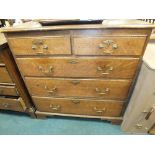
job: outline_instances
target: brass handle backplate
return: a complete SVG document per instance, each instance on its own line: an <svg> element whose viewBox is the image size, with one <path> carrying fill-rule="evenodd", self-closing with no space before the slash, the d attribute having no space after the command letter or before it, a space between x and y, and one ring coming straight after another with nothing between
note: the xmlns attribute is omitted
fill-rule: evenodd
<svg viewBox="0 0 155 155"><path fill-rule="evenodd" d="M110 74L113 70L113 66L106 65L108 66L102 66L104 67L99 66L97 67L97 71L101 72L101 75L106 75Z"/></svg>
<svg viewBox="0 0 155 155"><path fill-rule="evenodd" d="M96 107L93 108L93 110L97 113L101 113L99 114L104 113L105 113L106 109L106 108L99 109Z"/></svg>
<svg viewBox="0 0 155 155"><path fill-rule="evenodd" d="M41 50L39 49L48 50L48 45L43 43L45 42L44 41L40 39L36 39L38 40L33 40L32 43L32 50L36 50L36 54L46 54L43 52L39 52L35 49L37 49Z"/></svg>
<svg viewBox="0 0 155 155"><path fill-rule="evenodd" d="M47 69L43 69L42 65L41 67L40 65L38 68L41 72L46 74L54 72L53 71L54 67L52 66L51 66Z"/></svg>
<svg viewBox="0 0 155 155"><path fill-rule="evenodd" d="M50 95L54 95L57 91L58 89L55 87L51 89L49 89L45 84L45 88Z"/></svg>
<svg viewBox="0 0 155 155"><path fill-rule="evenodd" d="M50 104L50 109L51 109L55 111L60 111L61 110L61 106L60 105L56 105Z"/></svg>
<svg viewBox="0 0 155 155"><path fill-rule="evenodd" d="M106 41L101 41L103 42L99 44L98 47L99 49L103 49L103 52L106 54L111 54L115 51L114 50L118 48L117 42L116 44L113 40L104 40Z"/></svg>
<svg viewBox="0 0 155 155"><path fill-rule="evenodd" d="M107 95L105 94L109 93L110 89L108 88L107 88L100 90L99 88L95 88L96 92L100 95Z"/></svg>

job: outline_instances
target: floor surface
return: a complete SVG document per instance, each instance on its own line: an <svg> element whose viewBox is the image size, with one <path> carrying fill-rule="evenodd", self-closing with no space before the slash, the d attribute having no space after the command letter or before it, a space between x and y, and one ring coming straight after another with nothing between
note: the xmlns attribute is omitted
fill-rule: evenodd
<svg viewBox="0 0 155 155"><path fill-rule="evenodd" d="M103 121L96 119L83 119L79 118L61 117L50 117L44 120L38 119L33 119L26 115L13 112L1 112L0 110L0 135L119 135L126 134L121 131L120 126L121 125L113 125L109 122Z"/></svg>

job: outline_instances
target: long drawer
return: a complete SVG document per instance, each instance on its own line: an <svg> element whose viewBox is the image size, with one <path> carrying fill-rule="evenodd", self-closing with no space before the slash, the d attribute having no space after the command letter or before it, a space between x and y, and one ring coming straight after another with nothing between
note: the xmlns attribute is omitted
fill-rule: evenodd
<svg viewBox="0 0 155 155"><path fill-rule="evenodd" d="M123 37L115 36L104 37L100 36L76 36L74 37L73 38L73 52L77 55L141 55L143 51L143 48L145 43L146 37L142 37L122 36Z"/></svg>
<svg viewBox="0 0 155 155"><path fill-rule="evenodd" d="M97 58L91 57L78 58L60 57L62 58L54 57L50 58L18 58L16 59L18 64L21 71L24 76L29 76L58 77L94 77L121 78L132 78L134 75L136 71L139 60L138 58L105 58L107 57L102 58L96 57Z"/></svg>
<svg viewBox="0 0 155 155"><path fill-rule="evenodd" d="M0 97L0 109L7 110L19 111L24 112L24 108L23 108L19 98L8 98Z"/></svg>
<svg viewBox="0 0 155 155"><path fill-rule="evenodd" d="M37 96L48 97L52 96L61 97L66 97L70 96L71 97L95 97L117 99L126 99L128 96L128 92L130 87L131 81L132 80L109 80L89 79L65 79L59 78L61 79L55 78L56 79L46 78L35 78L27 77L25 78L27 86L30 92L31 96Z"/></svg>
<svg viewBox="0 0 155 155"><path fill-rule="evenodd" d="M123 104L123 102L119 101L114 101L98 100L80 99L71 99L59 98L53 99L55 98L49 98L33 97L33 100L36 106L38 111L45 112L59 113L70 114L88 115L97 116L107 116L116 117L120 116Z"/></svg>
<svg viewBox="0 0 155 155"><path fill-rule="evenodd" d="M20 37L7 39L9 40L9 44L12 50L15 55L46 55L63 54L71 54L70 36L69 35L65 36L61 35L63 36L54 36L46 37L48 36L32 37Z"/></svg>
<svg viewBox="0 0 155 155"><path fill-rule="evenodd" d="M18 96L18 94L15 86L11 85L0 85L0 95L7 95L14 96Z"/></svg>
<svg viewBox="0 0 155 155"><path fill-rule="evenodd" d="M13 83L7 70L4 66L0 66L0 83Z"/></svg>

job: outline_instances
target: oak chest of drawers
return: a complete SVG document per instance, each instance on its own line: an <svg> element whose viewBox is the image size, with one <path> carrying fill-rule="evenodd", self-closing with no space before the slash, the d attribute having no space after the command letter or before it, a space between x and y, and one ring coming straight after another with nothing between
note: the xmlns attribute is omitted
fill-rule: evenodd
<svg viewBox="0 0 155 155"><path fill-rule="evenodd" d="M141 26L134 25L130 26L127 25L123 27L116 26L92 25L76 25L72 26L57 26L22 29L15 28L4 30L6 36L10 47L16 62L37 110L36 113L39 116L57 115L68 116L84 117L99 118L112 121L118 121L122 120L122 115L127 104L141 63L141 59L151 32L151 27L143 25Z"/></svg>

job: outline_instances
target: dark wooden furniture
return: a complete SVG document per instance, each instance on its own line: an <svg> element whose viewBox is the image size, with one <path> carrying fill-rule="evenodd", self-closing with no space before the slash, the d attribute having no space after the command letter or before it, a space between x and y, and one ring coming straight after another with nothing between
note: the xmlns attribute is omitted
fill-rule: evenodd
<svg viewBox="0 0 155 155"><path fill-rule="evenodd" d="M37 110L35 114L39 117L42 117L55 115L81 117L98 118L115 122L121 122L124 111L130 97L141 63L141 59L145 50L152 29L152 25L144 23L140 21L113 21L107 20L103 24L89 25L75 25L35 27L20 27L3 29L4 32L15 60Z"/></svg>
<svg viewBox="0 0 155 155"><path fill-rule="evenodd" d="M8 45L3 35L3 34L0 33L0 109L3 110L9 110L29 113L31 117L35 117L35 111L32 105L32 102L30 97L29 96L23 81L17 68L14 60L11 53Z"/></svg>

